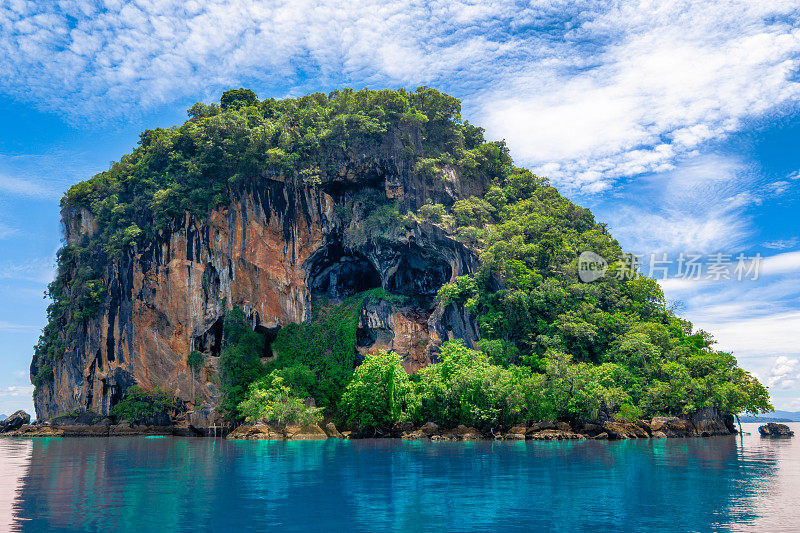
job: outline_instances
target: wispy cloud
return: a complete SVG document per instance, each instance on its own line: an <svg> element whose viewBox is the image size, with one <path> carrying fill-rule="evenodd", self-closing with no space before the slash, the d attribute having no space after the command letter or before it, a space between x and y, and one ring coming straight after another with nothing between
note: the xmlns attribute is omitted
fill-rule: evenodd
<svg viewBox="0 0 800 533"><path fill-rule="evenodd" d="M782 250L797 247L800 242L800 238L796 237L786 239L782 239L761 243L764 247L777 250Z"/></svg>
<svg viewBox="0 0 800 533"><path fill-rule="evenodd" d="M0 279L7 279L40 283L48 283L54 279L55 275L55 257L41 257L33 259L21 261L8 261L0 262Z"/></svg>
<svg viewBox="0 0 800 533"><path fill-rule="evenodd" d="M343 0L258 3L242 0L136 2L63 0L51 3L17 2L0 9L0 56L5 67L0 76L0 90L77 120L117 115L198 95L214 95L221 88L246 84L272 92L297 93L311 87L435 84L465 98L467 112L485 121L492 136L507 138L517 156L563 186L586 192L603 190L623 176L666 170L706 142L741 128L745 120L792 105L800 94L797 78L800 38L795 2L693 2L686 0L666 3L539 0L522 5L512 1L347 2Z"/></svg>
<svg viewBox="0 0 800 533"><path fill-rule="evenodd" d="M11 195L46 199L57 199L64 193L57 188L48 186L46 181L37 179L24 179L0 174L0 192Z"/></svg>
<svg viewBox="0 0 800 533"><path fill-rule="evenodd" d="M581 56L581 64L570 65L574 57L553 57L548 61L525 64L486 112L491 131L506 135L515 153L564 186L588 192L607 188L620 177L666 170L708 141L738 130L749 119L761 114L794 106L800 91L796 76L800 46L796 6L788 2L673 2L656 4L639 2L619 3L574 30L574 37L608 43L597 47L595 54Z"/></svg>
<svg viewBox="0 0 800 533"><path fill-rule="evenodd" d="M266 97L338 87L435 85L464 99L465 117L486 126L489 138L506 138L517 161L547 176L567 192L591 197L604 190L610 206L601 214L627 248L637 252L738 250L755 234L747 213L770 195L789 195L800 182L798 171L767 184L738 158L705 155L704 145L747 127L750 121L795 109L800 98L800 17L795 0L630 2L538 0L521 5L512 1L359 2L298 0L263 3L241 0L123 2L119 0L60 0L53 2L7 2L0 7L0 92L78 122L115 118L190 99L216 99L221 89L249 85ZM747 356L746 363L767 377L777 356L799 359L792 341L798 332L796 257L782 254L775 256L760 283L726 285L674 283L666 292L685 299L690 318L717 335L722 345ZM54 199L61 193L34 176L61 175L59 171L30 173L0 168L0 192L17 196ZM52 258L38 262L0 265L0 277L45 281L52 278ZM797 244L790 239L772 242L774 249L787 250Z"/></svg>
<svg viewBox="0 0 800 533"><path fill-rule="evenodd" d="M761 271L764 275L771 275L787 273L800 273L800 251L796 252L788 252L774 255L763 259Z"/></svg>
<svg viewBox="0 0 800 533"><path fill-rule="evenodd" d="M0 321L0 332L8 332L12 333L33 331L37 329L36 327L32 326L11 323L3 321Z"/></svg>
<svg viewBox="0 0 800 533"><path fill-rule="evenodd" d="M19 397L23 397L32 396L34 387L29 385L25 385L19 386L13 385L9 386L0 388L0 398Z"/></svg>
<svg viewBox="0 0 800 533"><path fill-rule="evenodd" d="M800 389L800 380L791 381L786 373L778 372L788 361L800 359L800 346L797 335L800 326L800 252L786 252L763 259L757 280L746 279L741 281L734 279L726 281L669 279L660 283L668 299L681 302L683 309L681 314L692 321L696 327L710 332L718 342L716 348L733 352L745 369L753 372L767 384L786 393Z"/></svg>
<svg viewBox="0 0 800 533"><path fill-rule="evenodd" d="M800 311L796 311L755 316L740 315L732 319L720 319L704 310L705 319L702 323L704 329L711 332L719 342L720 348L733 351L738 357L746 357L775 356L779 354L800 354L795 332L800 331Z"/></svg>
<svg viewBox="0 0 800 533"><path fill-rule="evenodd" d="M732 252L741 246L752 232L751 223L746 210L762 201L759 194L754 192L756 179L745 164L735 158L716 155L703 155L680 164L674 169L617 186L615 193L610 193L598 211L598 216L610 225L613 232L627 248L639 254L690 252L710 253L722 250Z"/></svg>
<svg viewBox="0 0 800 533"><path fill-rule="evenodd" d="M18 231L17 229L6 225L0 222L0 239L4 239L9 237L17 233Z"/></svg>
<svg viewBox="0 0 800 533"><path fill-rule="evenodd" d="M65 0L53 3L16 3L5 8L0 15L0 53L7 68L0 84L22 99L35 86L40 105L72 117L113 114L137 106L153 106L179 98L246 82L268 87L282 84L287 91L304 85L304 75L312 72L317 86L343 83L349 80L359 83L419 83L441 79L470 66L463 77L477 79L483 73L499 70L492 60L515 55L518 41L508 30L514 21L530 18L543 9L533 6L516 10L512 1L485 5L469 2L434 2L430 4L399 2L292 1L260 3L243 0L197 2L170 1L127 3L111 0L90 3Z"/></svg>

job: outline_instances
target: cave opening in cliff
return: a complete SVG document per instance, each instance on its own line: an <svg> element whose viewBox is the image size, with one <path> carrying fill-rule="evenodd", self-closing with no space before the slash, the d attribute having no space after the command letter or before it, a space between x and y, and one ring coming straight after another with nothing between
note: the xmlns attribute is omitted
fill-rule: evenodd
<svg viewBox="0 0 800 533"><path fill-rule="evenodd" d="M413 250L402 255L394 271L387 279L386 288L389 292L414 297L418 303L424 307L432 306L434 298L439 288L450 280L452 273L451 265L442 258L433 255L425 254L420 250Z"/></svg>
<svg viewBox="0 0 800 533"><path fill-rule="evenodd" d="M193 349L210 355L214 357L219 357L221 353L223 336L224 322L224 317L219 317L206 332L194 338Z"/></svg>
<svg viewBox="0 0 800 533"><path fill-rule="evenodd" d="M339 300L370 289L381 287L381 277L376 267L363 255L345 249L339 245L331 245L318 252L310 262L308 269L308 287L313 298L322 296L333 299Z"/></svg>
<svg viewBox="0 0 800 533"><path fill-rule="evenodd" d="M254 330L263 336L264 340L264 349L261 355L262 361L268 361L274 359L275 356L272 350L272 345L277 338L280 328L281 327L266 327L262 325L257 325Z"/></svg>

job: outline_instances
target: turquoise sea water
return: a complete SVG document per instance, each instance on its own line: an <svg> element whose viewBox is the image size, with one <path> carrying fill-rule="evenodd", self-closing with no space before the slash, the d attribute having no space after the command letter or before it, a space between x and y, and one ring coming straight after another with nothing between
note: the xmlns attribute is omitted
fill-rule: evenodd
<svg viewBox="0 0 800 533"><path fill-rule="evenodd" d="M386 440L299 442L235 442L207 439L0 439L0 531L226 531L231 530L328 531L719 531L755 529L797 531L800 517L800 423L793 426L799 436L792 440L761 440L752 424L744 425L753 436L608 442L503 442L445 443Z"/></svg>

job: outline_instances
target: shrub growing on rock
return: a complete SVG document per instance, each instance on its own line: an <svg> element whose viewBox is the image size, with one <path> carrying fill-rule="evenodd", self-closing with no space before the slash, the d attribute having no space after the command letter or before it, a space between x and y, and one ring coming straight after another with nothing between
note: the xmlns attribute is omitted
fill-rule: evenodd
<svg viewBox="0 0 800 533"><path fill-rule="evenodd" d="M128 389L123 399L111 408L111 414L120 420L125 420L137 424L150 424L164 418L173 405L173 396L159 387L149 390L144 389L136 385Z"/></svg>
<svg viewBox="0 0 800 533"><path fill-rule="evenodd" d="M251 423L264 422L272 422L280 424L298 424L305 425L318 423L322 418L323 409L306 405L305 400L297 396L289 387L285 385L281 376L272 373L250 385L247 397L238 407L239 411L246 421Z"/></svg>
<svg viewBox="0 0 800 533"><path fill-rule="evenodd" d="M352 379L345 389L339 405L339 414L345 423L365 427L387 427L407 417L407 409L412 400L413 392L409 378L402 366L402 357L395 353L391 353L381 350L378 355L367 355L364 361L355 371Z"/></svg>
<svg viewBox="0 0 800 533"><path fill-rule="evenodd" d="M264 375L265 371L260 359L264 352L265 341L264 337L251 329L246 322L244 314L240 308L234 308L225 315L223 334L223 350L220 357L220 372L223 390L225 394L222 406L222 410L228 418L236 418L238 405L247 398L248 388L255 380Z"/></svg>
<svg viewBox="0 0 800 533"><path fill-rule="evenodd" d="M440 354L441 362L433 364L421 370L411 411L412 419L419 424L431 421L447 426L462 424L488 427L499 424L511 424L537 417L535 411L542 402L541 379L533 374L529 368L492 365L484 353L466 348L462 340L444 342Z"/></svg>

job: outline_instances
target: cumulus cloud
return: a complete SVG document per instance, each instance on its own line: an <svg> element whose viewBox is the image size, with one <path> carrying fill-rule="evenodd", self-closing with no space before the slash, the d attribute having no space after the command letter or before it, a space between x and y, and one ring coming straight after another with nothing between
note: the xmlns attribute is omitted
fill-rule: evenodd
<svg viewBox="0 0 800 533"><path fill-rule="evenodd" d="M800 361L796 358L791 358L784 356L778 356L775 360L766 381L767 386L779 389L791 389L800 386Z"/></svg>
<svg viewBox="0 0 800 533"><path fill-rule="evenodd" d="M192 97L215 97L220 89L246 84L273 94L294 94L318 87L434 84L464 98L467 112L485 122L492 137L506 137L518 157L561 185L585 192L603 191L622 176L667 170L704 143L740 128L745 120L792 105L800 94L800 32L795 2L697 2L675 0L667 3L540 0L521 5L510 0L406 2L284 1L265 3L237 0L135 2L60 0L53 2L10 2L0 9L0 90L76 120L103 118Z"/></svg>
<svg viewBox="0 0 800 533"><path fill-rule="evenodd" d="M563 67L568 60L527 64L487 115L491 132L504 132L515 152L558 183L579 190L603 190L620 177L666 170L710 140L719 138L742 127L746 120L768 112L793 107L800 92L796 77L800 45L796 6L789 2L691 2L673 1L657 5L638 2L620 3L575 30L575 35L595 40L599 35L610 35L607 45L601 46L584 67L553 69L553 63Z"/></svg>

